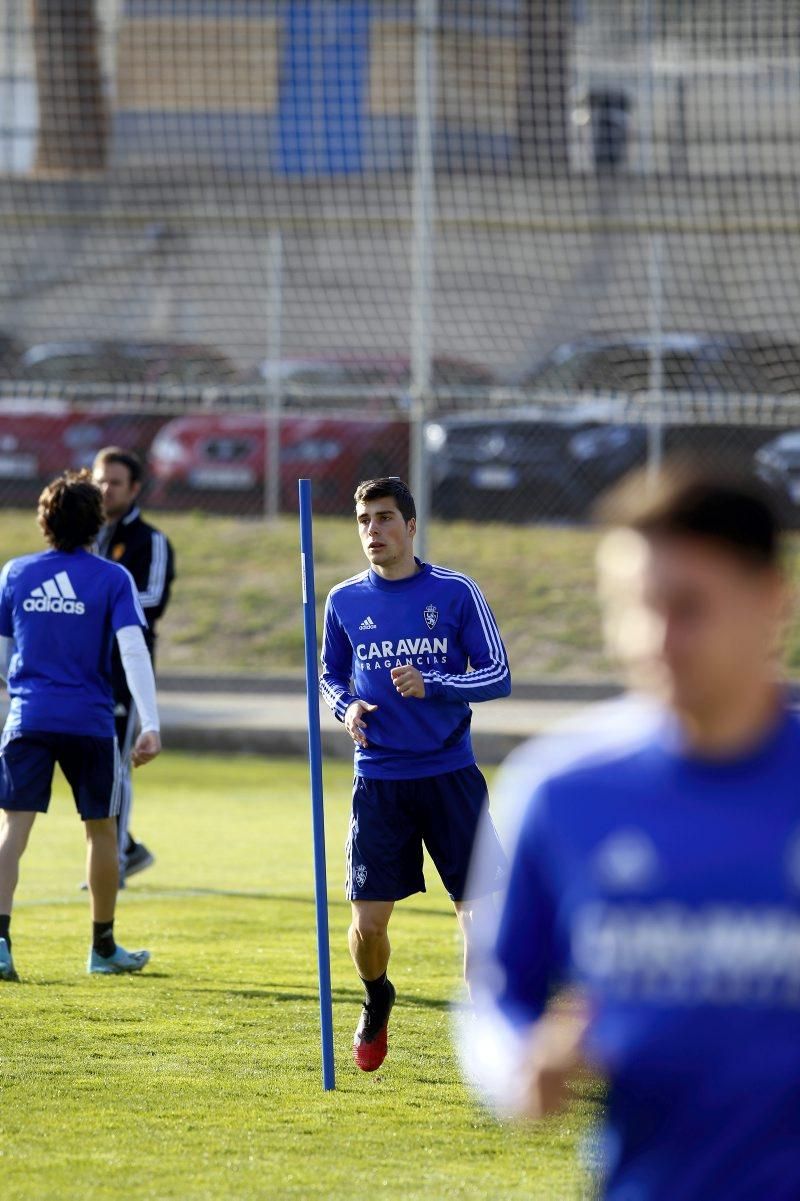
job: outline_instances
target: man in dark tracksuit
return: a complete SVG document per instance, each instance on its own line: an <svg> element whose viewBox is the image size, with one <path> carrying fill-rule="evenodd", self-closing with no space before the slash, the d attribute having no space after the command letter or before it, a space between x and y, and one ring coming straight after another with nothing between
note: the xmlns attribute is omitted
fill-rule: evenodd
<svg viewBox="0 0 800 1201"><path fill-rule="evenodd" d="M121 448L109 446L98 453L93 466L94 481L103 494L106 521L97 538L97 552L103 557L121 564L132 574L147 623L145 637L150 654L154 658L157 622L166 609L174 576L174 555L171 545L163 533L143 520L136 502L142 487L143 467L137 456ZM132 797L130 766L130 750L136 738L137 712L128 689L119 654L115 650L113 662L113 677L116 728L123 774L121 804L118 821L118 836L121 881L154 863L154 856L143 843L137 842L129 832Z"/></svg>

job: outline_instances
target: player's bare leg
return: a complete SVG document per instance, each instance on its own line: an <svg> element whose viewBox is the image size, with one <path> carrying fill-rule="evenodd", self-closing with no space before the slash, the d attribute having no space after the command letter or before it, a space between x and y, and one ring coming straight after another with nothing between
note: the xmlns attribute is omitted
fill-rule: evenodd
<svg viewBox="0 0 800 1201"><path fill-rule="evenodd" d="M375 901L355 901L351 903L352 917L348 935L350 953L359 975L362 979L369 980L376 978L387 970L390 956L390 945L388 935L388 926L394 906L394 902Z"/></svg>
<svg viewBox="0 0 800 1201"><path fill-rule="evenodd" d="M93 942L88 969L91 974L115 974L141 970L149 960L149 951L129 952L115 942L113 927L116 901L119 884L119 868L116 817L88 820L84 823L87 841L87 878L90 895L93 927Z"/></svg>
<svg viewBox="0 0 800 1201"><path fill-rule="evenodd" d="M19 861L27 846L30 833L36 817L36 812L3 810L0 817L0 913L10 913L19 876Z"/></svg>
<svg viewBox="0 0 800 1201"><path fill-rule="evenodd" d="M471 976L473 964L476 931L485 922L490 919L494 904L492 896L453 903L464 940L464 978L467 989L471 997Z"/></svg>
<svg viewBox="0 0 800 1201"><path fill-rule="evenodd" d="M87 878L90 896L92 918L94 922L113 923L119 883L119 873L116 822L115 817L85 821L85 829L87 844Z"/></svg>
<svg viewBox="0 0 800 1201"><path fill-rule="evenodd" d="M4 810L0 812L0 923L0 979L13 980L17 979L11 956L11 942L9 929L13 900L19 877L19 862L26 848L36 816L36 812Z"/></svg>
<svg viewBox="0 0 800 1201"><path fill-rule="evenodd" d="M359 1023L354 1036L353 1051L355 1062L362 1070L373 1071L380 1067L386 1055L388 1044L387 1030L389 1017L395 1000L395 989L386 976L391 950L388 935L388 926L394 906L394 902L374 901L353 901L352 906L352 918L348 936L351 957L365 988L366 997Z"/></svg>

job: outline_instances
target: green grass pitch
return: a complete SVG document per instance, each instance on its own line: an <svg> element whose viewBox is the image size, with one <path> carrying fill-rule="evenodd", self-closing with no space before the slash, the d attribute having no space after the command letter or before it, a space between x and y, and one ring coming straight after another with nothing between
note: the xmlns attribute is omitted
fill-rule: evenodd
<svg viewBox="0 0 800 1201"><path fill-rule="evenodd" d="M86 896L77 890L82 873L82 831L60 782L48 817L38 819L24 863L13 927L20 984L0 984L0 1191L5 1201L93 1199L312 1199L575 1199L583 1194L574 1152L586 1118L587 1102L533 1132L502 1126L476 1108L459 1078L449 1038L448 1003L457 987L461 959L455 919L438 880L429 874L429 893L400 906L393 921L393 977L399 989L388 1058L381 1072L365 1077L351 1062L349 1044L361 997L346 951L347 907L340 892L349 782L346 766L332 765L326 776L327 821L337 1092L323 1094L320 1071L310 821L306 765L301 762L168 754L137 774L136 834L154 847L159 861L121 896L116 927L122 943L152 949L152 964L139 978L86 977L89 923Z"/></svg>

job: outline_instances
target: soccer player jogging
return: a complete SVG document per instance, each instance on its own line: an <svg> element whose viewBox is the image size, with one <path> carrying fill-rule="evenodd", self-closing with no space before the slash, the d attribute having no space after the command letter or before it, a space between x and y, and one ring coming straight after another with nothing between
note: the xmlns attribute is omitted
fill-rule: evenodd
<svg viewBox="0 0 800 1201"><path fill-rule="evenodd" d="M470 735L471 703L506 696L511 689L507 656L493 615L479 587L465 575L414 558L415 504L406 485L395 477L364 481L355 492L357 526L370 569L335 587L327 597L320 692L355 743L355 778L347 856L347 894L353 905L348 945L366 994L353 1045L355 1063L364 1071L376 1070L386 1057L388 1023L396 992L387 975L390 951L387 929L395 902L424 889L423 842L452 898L465 941L465 974L469 977L470 925L480 901L497 888L505 863L499 844L495 846L496 875L480 896L467 894L466 877L476 825L487 804L487 786L475 762Z"/></svg>
<svg viewBox="0 0 800 1201"><path fill-rule="evenodd" d="M146 621L145 638L150 654L154 660L156 640L156 624L166 610L175 573L173 549L165 535L143 519L137 502L143 483L142 463L136 455L120 447L108 447L98 452L93 465L93 479L103 495L105 521L97 540L97 553L127 568L134 580ZM136 734L138 717L124 673L118 649L114 647L112 669L115 706L115 723L121 758L121 800L118 818L118 834L121 881L150 867L156 858L144 843L136 841L129 829L133 798L130 765L130 752Z"/></svg>
<svg viewBox="0 0 800 1201"><path fill-rule="evenodd" d="M135 766L150 762L160 751L159 725L153 672L144 636L146 623L132 578L124 568L93 555L92 546L103 522L102 496L87 471L66 473L47 486L38 501L38 522L51 549L9 561L0 573L0 643L11 703L0 746L0 980L16 980L10 932L12 906L22 856L37 814L48 810L55 763L60 766L72 790L87 837L87 874L94 928L87 971L106 974L140 971L149 960L149 951L127 951L114 940L114 916L119 877L116 820L121 798L119 751L115 736L111 656L113 643L118 645L126 678L141 717L142 728L131 754Z"/></svg>
<svg viewBox="0 0 800 1201"><path fill-rule="evenodd" d="M800 1186L800 725L781 682L780 649L790 606L776 505L758 481L732 471L709 474L685 464L670 464L654 488L638 477L622 485L604 507L612 527L599 546L600 587L610 645L625 659L634 692L619 709L628 736L601 712L607 730L573 751L541 778L542 748L532 743L516 754L507 772L507 800L521 809L506 895L486 957L479 955L474 990L479 1016L464 1038L465 1058L476 1081L506 1109L537 1117L560 1107L574 1074L586 1064L608 1077L608 1095L600 1159L603 1195L612 1201L796 1201Z"/></svg>

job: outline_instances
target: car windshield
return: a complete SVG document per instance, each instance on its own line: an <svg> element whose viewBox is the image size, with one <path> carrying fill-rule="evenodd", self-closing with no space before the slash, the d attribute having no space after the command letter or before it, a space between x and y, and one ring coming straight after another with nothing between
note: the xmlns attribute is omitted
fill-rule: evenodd
<svg viewBox="0 0 800 1201"><path fill-rule="evenodd" d="M344 408L362 408L366 405L373 410L390 410L407 407L410 382L410 367L401 360L375 363L357 361L334 364L302 365L286 373L282 386L286 403L311 407L317 403ZM492 380L489 372L478 365L446 360L435 360L432 369L433 387L448 388L485 386Z"/></svg>
<svg viewBox="0 0 800 1201"><path fill-rule="evenodd" d="M491 372L479 365L466 362L443 360L434 360L432 367L432 377L434 386L453 387L460 385L476 386L487 385L492 382Z"/></svg>
<svg viewBox="0 0 800 1201"><path fill-rule="evenodd" d="M216 356L186 354L180 356L156 358L149 363L147 371L147 380L164 385L210 385L231 381L236 373L231 363L222 356Z"/></svg>
<svg viewBox="0 0 800 1201"><path fill-rule="evenodd" d="M328 409L332 407L347 408L394 409L402 402L402 396L407 386L402 371L395 371L390 365L376 364L343 363L317 366L311 365L292 370L285 378L282 385L285 403L308 408L320 405Z"/></svg>
<svg viewBox="0 0 800 1201"><path fill-rule="evenodd" d="M355 365L349 365L302 368L292 372L287 378L287 385L292 386L318 388L328 386L335 388L350 386L387 386L397 382L398 376L387 368Z"/></svg>
<svg viewBox="0 0 800 1201"><path fill-rule="evenodd" d="M560 362L552 362L532 377L530 382L541 388L583 391L602 391L630 393L648 390L651 385L651 355L646 348L619 345L577 351ZM692 352L669 350L661 355L662 387L672 390L682 390L691 388L697 360Z"/></svg>
<svg viewBox="0 0 800 1201"><path fill-rule="evenodd" d="M32 362L24 363L20 371L21 377L30 380L87 383L142 383L146 380L147 368L145 360L112 353L106 354L56 353Z"/></svg>
<svg viewBox="0 0 800 1201"><path fill-rule="evenodd" d="M690 349L665 349L660 355L660 371L646 346L625 344L580 348L551 361L530 376L526 383L541 389L633 393L649 391L660 375L660 385L665 391L736 394L749 393L771 395L796 390L800 379L800 363L796 347L791 355L779 353L775 347L757 346L733 342L729 344L709 342Z"/></svg>

